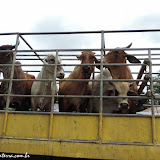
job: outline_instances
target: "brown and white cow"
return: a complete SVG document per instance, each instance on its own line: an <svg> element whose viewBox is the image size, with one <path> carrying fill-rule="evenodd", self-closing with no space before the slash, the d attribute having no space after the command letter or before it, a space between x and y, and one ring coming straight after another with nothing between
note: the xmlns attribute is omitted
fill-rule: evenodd
<svg viewBox="0 0 160 160"><path fill-rule="evenodd" d="M0 64L11 64L13 60L13 52L9 52L7 53L5 52L1 52L0 55ZM15 48L15 45L2 45L1 47L0 45L0 50L11 50ZM0 70L2 70L3 66L0 66Z"/></svg>
<svg viewBox="0 0 160 160"><path fill-rule="evenodd" d="M11 52L0 52L0 64L3 66L0 66L0 72L4 73L3 74L4 79L10 79L11 71L11 66L5 66L1 64L12 64L13 60L13 54L15 53ZM1 47L0 45L0 50L11 50L15 48L15 45L2 45ZM8 90L9 82L5 82L5 83L4 87L6 88L2 88L5 90L5 94Z"/></svg>
<svg viewBox="0 0 160 160"><path fill-rule="evenodd" d="M122 97L110 98L103 98L103 107L102 112L105 113L128 113L129 109L129 105L128 100L127 98L122 98L125 96L129 96L127 95L134 92L130 90L130 86L134 83L124 82L110 82L104 81L103 84L103 96L120 96ZM98 113L100 108L100 99L98 98L90 98L89 102L88 111L90 113ZM97 81L93 82L89 82L89 88L91 88L93 97L94 96L100 96L100 81ZM112 77L108 69L106 68L107 69L103 70L103 80L112 80ZM100 74L98 74L95 78L96 80L100 79Z"/></svg>
<svg viewBox="0 0 160 160"><path fill-rule="evenodd" d="M30 95L32 83L34 82L30 81L13 81L12 85L11 94L26 95ZM10 97L10 106L15 107L16 110L28 110L31 106L30 98L22 97ZM20 66L15 66L14 69L13 79L25 79L23 80L30 79L35 79L35 77L34 76L23 72L23 71L20 65L22 64L18 61L14 63L19 65ZM12 64L13 62L13 52L1 52L0 55L0 64ZM0 66L0 70L3 74L3 78L6 79L10 79L11 75L11 66L2 66L4 65ZM8 93L9 83L8 81L4 81L1 83L1 87L0 90L1 94L6 94ZM11 50L15 48L15 45L2 45L4 46L0 46L0 50ZM6 97L1 97L0 104L0 109L3 109L6 105Z"/></svg>
<svg viewBox="0 0 160 160"><path fill-rule="evenodd" d="M1 52L0 55L0 64L3 66L0 66L0 75L2 71L3 75L3 76L5 79L9 79L10 77L10 76L7 71L11 72L9 71L11 71L11 67L2 65L3 64L11 64L13 60L13 52L7 52L9 53L3 52ZM4 82L5 84L3 88L1 86L0 90L0 94L7 93L8 89L9 82ZM0 45L0 50L11 50L15 48L15 45L11 46L13 45L2 45L1 47ZM2 104L3 98L4 97L0 97L0 109L3 109L4 107Z"/></svg>
<svg viewBox="0 0 160 160"><path fill-rule="evenodd" d="M33 81L13 81L12 84L11 94L20 95L31 95L31 88ZM17 97L11 96L10 99L10 107L12 107L16 109L16 110L23 111L28 111L31 106L31 98L29 97ZM25 79L23 80L31 79L35 79L35 77L34 76L27 73L24 73L20 65L22 64L16 60L15 64L19 65L14 67L14 72L13 79ZM7 95L8 91L6 92L6 83L4 80L1 84L1 93L6 93ZM1 106L5 107L6 103L6 97L2 97L1 104ZM10 70L8 71L6 69L5 73L7 76L8 77L10 77ZM7 74L8 72L8 75Z"/></svg>
<svg viewBox="0 0 160 160"><path fill-rule="evenodd" d="M59 95L89 95L90 93L88 87L88 81L62 81L61 83L60 81ZM59 111L62 112L71 112L75 111L86 112L86 110L88 103L88 98L81 98L77 97L75 98L71 97L73 98L59 98ZM69 77L65 78L66 79L90 79L91 73L95 72L94 71L94 66L86 65L84 66L76 66L72 72L70 73ZM76 57L80 60L81 60L81 64L95 64L93 63L98 61L97 60L94 53L91 51L85 51L79 56Z"/></svg>
<svg viewBox="0 0 160 160"><path fill-rule="evenodd" d="M141 63L135 56L128 54L124 51L122 50L118 50L118 47L117 50L111 51L108 52L104 57L103 62L106 63L122 63L126 64L126 60L127 60L131 63ZM113 78L114 79L133 79L133 78L130 68L127 66L120 66L114 65L116 66L106 66L109 70L110 71ZM130 113L136 113L136 112L138 109L135 103L136 102L134 102L130 100ZM137 86L136 82L133 82L133 85L129 88L132 90L136 92L137 92ZM130 45L125 48L129 48L131 45L130 43ZM105 64L104 65L105 67Z"/></svg>
<svg viewBox="0 0 160 160"><path fill-rule="evenodd" d="M56 86L53 82L49 81L34 81L33 86L32 84L31 94L34 95L52 95L52 93L55 87L54 95L58 93L57 84ZM32 105L32 109L33 111L37 111L37 109L41 109L39 110L44 111L48 112L51 111L51 102L52 98L48 97L32 97L31 99ZM54 76L55 66L44 65L41 70L36 79L39 80L46 79L52 79L52 81L55 77ZM45 57L44 62L47 64L55 64L55 60L56 56L55 54L49 54ZM62 66L58 65L57 68L57 73L56 77L62 79L64 78L64 71ZM61 64L61 58L58 56L57 60L57 64Z"/></svg>

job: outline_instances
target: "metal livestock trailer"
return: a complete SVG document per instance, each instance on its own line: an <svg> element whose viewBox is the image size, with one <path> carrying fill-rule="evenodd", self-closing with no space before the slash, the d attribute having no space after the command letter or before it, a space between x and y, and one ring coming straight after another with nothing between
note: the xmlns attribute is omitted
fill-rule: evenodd
<svg viewBox="0 0 160 160"><path fill-rule="evenodd" d="M127 98L142 99L147 100L147 106L151 106L151 114L146 115L140 114L114 114L102 113L103 99L109 97L103 96L102 90L103 82L108 80L103 80L103 74L101 74L100 85L101 83L100 96L96 96L100 99L100 106L99 113L78 113L74 112L70 113L59 112L54 108L54 104L51 105L51 111L49 112L18 111L10 110L9 105L10 96L14 96L11 94L12 81L16 81L13 77L13 72L9 81L9 89L8 94L1 94L0 96L7 96L7 102L5 110L0 110L0 152L5 153L24 154L63 157L99 159L140 159L158 159L160 156L160 117L154 109L156 103L160 97L159 95L154 93L154 88L159 86L160 80L154 77L159 74L158 71L160 64L160 48L152 48L146 47L144 48L119 48L120 50L124 50L128 53L132 53L143 62L144 58L148 58L150 63L132 64L128 64L132 70L134 77L138 75L140 67L143 71L140 78L132 80L114 80L117 81L132 81L141 82L138 84L145 84L143 92L140 96L127 96ZM79 62L77 61L75 56L82 51L88 50L95 51L98 58L103 59L104 52L116 49L114 48L105 48L110 46L110 43L113 47L117 42L125 44L128 40L127 37L134 36L140 33L139 38L151 33L157 35L160 31L160 30L118 30L116 31L94 31L72 32L58 32L36 33L0 33L1 37L8 36L16 36L16 49L9 52L14 52L12 67L12 73L15 65L14 62L17 60L21 61L24 72L25 71L36 75L44 64L41 62L43 57L48 53L53 52L61 57L66 75L70 73L73 69L73 66L79 65ZM34 50L26 40L27 39L36 45L41 47L39 49ZM23 48L25 48L24 43L31 49L19 49L18 46L19 41L22 41ZM42 47L47 46L47 42L49 42L51 46L55 44L55 49L51 48L45 49ZM90 41L87 39L92 38L97 48L93 48ZM103 73L103 61L100 62L100 72ZM53 101L60 96L52 94L51 96ZM60 80L55 78L50 80L58 84ZM150 79L144 79L146 74L150 75ZM148 90L150 92L149 96L144 95ZM79 41L81 45L77 50L78 43ZM74 47L67 48L66 44L72 46ZM67 97L76 97L74 94ZM1 82L5 80L1 77ZM94 74L99 72L97 69ZM34 43L39 40L40 43ZM57 43L63 43L61 46ZM18 79L17 81L22 81L22 79ZM88 98L93 96L84 96ZM114 41L113 45L110 41ZM23 95L13 95L15 96L21 96ZM86 48L87 43L89 47ZM109 98L115 98L114 96Z"/></svg>

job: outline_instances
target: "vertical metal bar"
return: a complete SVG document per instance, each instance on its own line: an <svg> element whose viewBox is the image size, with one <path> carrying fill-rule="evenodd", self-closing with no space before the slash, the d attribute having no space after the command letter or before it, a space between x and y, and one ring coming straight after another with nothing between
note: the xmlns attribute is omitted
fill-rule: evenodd
<svg viewBox="0 0 160 160"><path fill-rule="evenodd" d="M104 33L102 30L101 35L101 58L100 73L100 100L99 115L99 143L101 143L102 139L102 119L103 121L102 117L103 118L102 114L103 110L103 97L102 99L103 93L103 60L104 46Z"/></svg>
<svg viewBox="0 0 160 160"><path fill-rule="evenodd" d="M12 82L14 74L14 65L16 60L16 56L17 52L16 52L18 47L19 41L19 33L17 33L17 37L16 41L15 52L13 52L13 60L11 68L11 72L10 79L9 83L8 92L6 103L6 108L4 117L4 121L2 133L2 137L4 137L5 136L7 123L8 117L8 110L10 102L10 98L12 87Z"/></svg>
<svg viewBox="0 0 160 160"><path fill-rule="evenodd" d="M54 111L53 113L54 107L54 105L55 97L54 97L56 89L56 81L57 69L58 55L58 51L56 51L55 65L54 72L54 78L52 83L51 81L52 94L51 107L50 116L49 131L49 138L48 139L50 140L52 135L52 131L53 117ZM53 84L53 89L52 87Z"/></svg>
<svg viewBox="0 0 160 160"><path fill-rule="evenodd" d="M148 53L150 62L149 67L149 72L151 76L149 77L151 77L150 80L150 89L152 94L150 95L152 95L151 100L151 107L152 115L151 119L152 123L152 142L155 146L156 144L156 134L155 119L154 104L153 86L152 71L152 66L151 55L151 51L149 48Z"/></svg>
<svg viewBox="0 0 160 160"><path fill-rule="evenodd" d="M101 57L100 72L100 108L99 112L102 113L103 109L103 97L102 99L103 93L103 60L104 46L104 33L102 30L101 37Z"/></svg>

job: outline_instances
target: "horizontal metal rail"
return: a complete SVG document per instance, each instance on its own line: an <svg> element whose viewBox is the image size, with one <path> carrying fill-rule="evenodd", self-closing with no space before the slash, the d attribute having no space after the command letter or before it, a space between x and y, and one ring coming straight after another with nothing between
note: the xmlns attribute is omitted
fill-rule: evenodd
<svg viewBox="0 0 160 160"><path fill-rule="evenodd" d="M97 30L99 31L82 31L66 32L27 32L29 33L25 32L16 32L4 33L0 33L0 35L18 35L16 34L23 35L48 35L61 34L59 35L64 34L62 35L69 34L87 34L85 33L89 34L92 33L90 34L95 33L102 33L102 30ZM103 30L103 33L128 33L132 32L130 33L139 32L159 32L160 30L160 29L146 29L142 30Z"/></svg>
<svg viewBox="0 0 160 160"><path fill-rule="evenodd" d="M108 113L103 113L102 112L103 116L110 117L152 117L151 113L150 115L136 114L118 114L114 113L116 114ZM71 112L54 112L55 115L63 115L78 116L97 116L100 114L98 113L87 113ZM27 114L38 115L36 114L40 115L38 114L43 115L49 115L50 113L51 112L36 111L20 111L8 110L8 113L11 114ZM4 113L5 112L4 110L0 110L0 113ZM160 116L160 115L154 115L159 118Z"/></svg>
<svg viewBox="0 0 160 160"><path fill-rule="evenodd" d="M65 53L67 54L61 54L60 52L59 56L64 57L74 57L74 61L75 60L77 60L75 57L76 56L80 53L76 54L71 54L73 55L69 54ZM30 54L28 54L18 53L17 57L27 57L25 56L32 57L36 57L36 55ZM144 54L140 54L136 53L137 54L133 54L131 55L137 56L141 56L148 57L148 54L142 53ZM159 56L160 54L160 53L152 53L152 56ZM40 51L39 56L44 57L48 54L41 54L41 53ZM96 53L96 57L100 57L100 54L98 53ZM154 59L153 57L152 59Z"/></svg>
<svg viewBox="0 0 160 160"><path fill-rule="evenodd" d="M20 58L15 60L30 60L39 61L39 59L27 58ZM78 61L78 59L62 59L61 57L61 60L66 61ZM150 60L160 60L160 58L153 58ZM146 58L139 58L139 60L144 60Z"/></svg>
<svg viewBox="0 0 160 160"><path fill-rule="evenodd" d="M68 139L62 139L64 140L60 139L52 139L49 141L54 142L66 142L79 143L77 142L82 143L93 143L97 144L100 142L97 140L82 140L74 139L76 140ZM106 141L102 141L102 144L111 144L128 145L143 146L153 146L153 144L151 143L142 143L138 142L140 143L123 142L114 142ZM28 140L43 141L48 141L48 139L46 138L36 138L20 137L16 137L6 136L5 139L11 139L15 138L13 139Z"/></svg>
<svg viewBox="0 0 160 160"><path fill-rule="evenodd" d="M107 79L103 79L102 81L107 82L138 82L136 81L141 82L146 82L149 80L145 80L137 79L138 80L130 79L110 79L112 80ZM56 81L71 81L76 82L80 81L87 82L91 81L92 82L96 81L98 82L102 80L98 79L56 79ZM52 79L14 79L12 80L17 82L18 81L44 81L44 82L46 81L51 82L55 80ZM0 79L0 81L9 81L9 79ZM159 80L154 80L154 82L159 82Z"/></svg>
<svg viewBox="0 0 160 160"><path fill-rule="evenodd" d="M130 64L118 63L114 64L116 63L104 63L104 66L148 66L145 64L140 64L138 63L139 64L135 63ZM102 65L99 63L95 63L97 64L57 64L57 66L87 66L85 65L94 66L98 66ZM13 66L55 66L55 64L16 64ZM10 66L13 64L0 64L0 66ZM155 65L160 65L158 64L152 64Z"/></svg>
<svg viewBox="0 0 160 160"><path fill-rule="evenodd" d="M40 70L22 70L26 73L30 73L33 72L37 73L38 72L39 74ZM71 73L73 71L69 70L67 71L64 72L66 73ZM132 76L134 74L138 74L140 72L132 72ZM156 75L160 73L156 72L153 72L154 73L151 73L155 75L156 73ZM99 71L95 71L94 73L101 73ZM149 73L147 73L147 72L143 74L145 75ZM0 80L2 80L1 78Z"/></svg>
<svg viewBox="0 0 160 160"><path fill-rule="evenodd" d="M94 49L96 48L83 49L83 48L81 49L49 49L45 50L47 49L33 50L17 50L17 53L24 52L28 53L31 52L57 52L55 51L62 52L70 52L75 51L73 52L78 51L101 51L101 50L100 48ZM160 48L105 48L104 51L115 51L117 50L122 51L126 50L124 51L141 51L156 50L160 50ZM14 50L0 50L0 54L2 51L3 53L14 52Z"/></svg>
<svg viewBox="0 0 160 160"><path fill-rule="evenodd" d="M25 72L40 72L40 70L22 70ZM73 71L68 69L69 70L65 71L65 73L71 73ZM138 74L140 72L132 72L132 74ZM160 74L158 72L154 72L151 74ZM100 71L96 71L93 73L100 73ZM144 75L149 73L145 72Z"/></svg>
<svg viewBox="0 0 160 160"><path fill-rule="evenodd" d="M54 95L54 97L59 97L63 98L62 97L69 98L73 97L71 98L79 98L77 97L82 98L98 98L103 97L101 98L106 98L110 99L111 97L111 99L120 98L128 98L132 99L130 98L137 99L148 99L151 97L143 96L96 96L90 95L92 96L88 95ZM15 94L11 94L8 96L15 97L42 97L46 98L48 97L52 97L52 95L21 95ZM0 94L0 96L6 96L9 94Z"/></svg>

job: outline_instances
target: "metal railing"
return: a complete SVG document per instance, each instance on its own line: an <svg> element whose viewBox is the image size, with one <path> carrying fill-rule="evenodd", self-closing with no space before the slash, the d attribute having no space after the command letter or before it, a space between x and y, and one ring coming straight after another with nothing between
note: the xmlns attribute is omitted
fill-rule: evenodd
<svg viewBox="0 0 160 160"><path fill-rule="evenodd" d="M7 121L8 117L8 113L18 113L41 114L50 114L50 121L49 134L48 136L50 141L51 139L52 129L51 129L53 121L53 114L66 114L71 115L69 114L84 115L96 115L92 113L54 113L54 101L56 97L70 97L93 98L100 98L100 104L99 113L95 114L99 116L99 138L98 142L102 144L102 117L107 115L107 113L103 113L103 98L117 98L114 96L103 96L103 83L112 81L121 82L137 82L137 81L141 82L145 82L145 81L150 83L148 86L151 92L151 97L145 96L132 96L120 97L123 98L146 99L150 99L151 103L152 113L151 115L129 115L123 114L119 115L115 114L108 114L115 116L138 116L151 117L152 121L152 139L153 145L156 145L155 136L155 118L156 116L154 110L154 103L155 99L154 92L154 87L153 82L159 82L159 80L153 80L152 76L153 72L152 66L159 66L160 64L155 64L149 63L149 69L148 74L152 75L148 81L141 79L133 80L123 79L103 80L103 65L104 67L103 60L104 52L113 50L117 50L117 48L105 48L105 34L116 33L124 33L147 32L160 32L160 28L155 30L131 30L99 31L72 32L52 32L30 33L0 33L0 35L17 35L16 42L16 47L14 51L7 50L0 51L0 52L14 52L13 63L11 64L0 64L0 66L11 66L11 74L10 79L0 79L0 81L9 81L9 85L8 94L0 94L0 96L7 96L6 106L5 110L0 112L5 112L3 131L2 137L5 137ZM12 84L13 81L51 81L55 84L60 82L59 81L100 81L100 96L86 95L85 96L79 95L53 95L55 94L49 95L15 95L11 94ZM57 55L62 57L67 56L74 56L78 54L68 54L62 52L77 52L81 51L95 51L100 52L96 56L101 59L101 63L99 64L100 68L100 80L90 79L80 80L82 79L60 80L56 80L56 66L60 65L63 66L83 66L83 64L57 64ZM101 34L101 44L100 48L94 49L96 48L84 49L48 49L34 50L31 46L25 39L23 36L30 35L34 36L35 35L61 35L70 34L68 35L77 34L94 34ZM18 66L20 65L15 63L16 59L19 60L38 60L44 63L41 57L46 56L45 52L56 52L56 63L52 66L55 66L54 79L31 80L17 79L13 79L14 70L14 66ZM28 111L24 112L16 111L9 111L10 97L14 97L51 97L52 99L51 107L51 111L47 113L36 112ZM160 53L152 53L152 51L160 51L160 48L118 48L118 50L133 51L144 51L149 53L139 54L134 54L137 56L147 56L150 62L155 60L159 60L159 58L154 58L151 56L160 56ZM18 50L18 44L21 39L31 50ZM45 64L23 64L19 66L26 67L26 66L35 67L40 67ZM109 66L114 65L137 66L141 66L145 64L107 64ZM72 60L76 60L71 58L62 58L63 61ZM26 58L28 56L34 56L38 59ZM26 54L28 53L35 53L32 55ZM95 66L98 64L88 64ZM71 69L65 73L70 73ZM17 58L21 56L25 58ZM99 73L99 71L95 71L95 73ZM154 71L154 74L159 74ZM32 72L39 72L34 70ZM142 57L141 60L145 60ZM63 141L68 141L67 139ZM134 73L137 74L138 72ZM71 141L73 140L68 140Z"/></svg>

